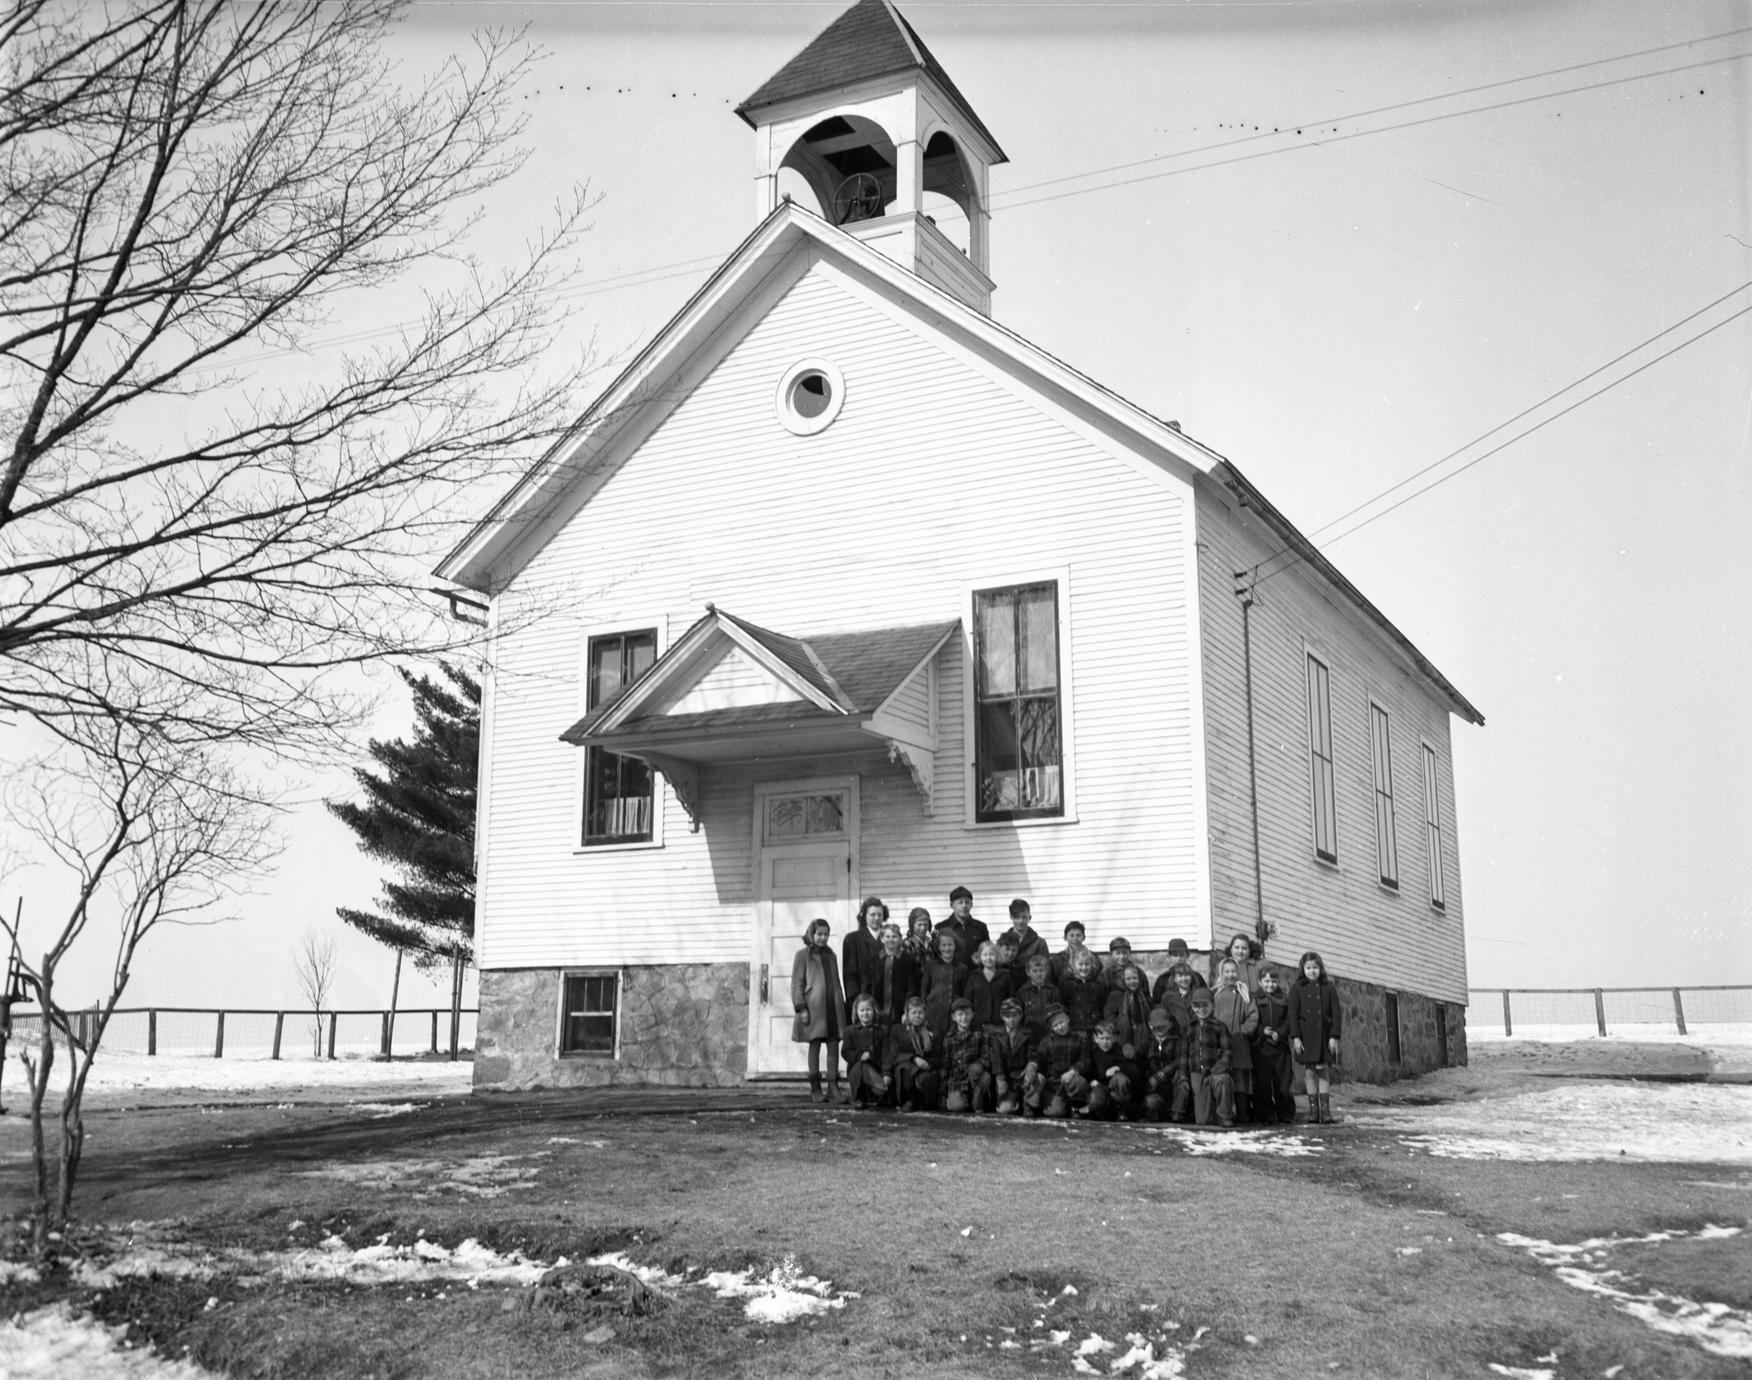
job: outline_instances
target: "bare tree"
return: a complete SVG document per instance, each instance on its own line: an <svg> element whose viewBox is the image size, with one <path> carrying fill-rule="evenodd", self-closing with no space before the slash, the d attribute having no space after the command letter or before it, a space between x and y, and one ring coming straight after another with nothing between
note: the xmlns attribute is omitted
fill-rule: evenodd
<svg viewBox="0 0 1752 1380"><path fill-rule="evenodd" d="M33 1050L26 1051L35 1185L30 1221L33 1248L43 1255L67 1220L84 1141L82 1106L86 1080L106 1029L128 982L139 944L159 925L226 918L218 909L257 873L274 851L266 807L216 752L196 752L119 718L69 720L56 750L8 777L5 803L18 839L34 838L43 860L58 865L68 882L66 903L37 934L47 935L41 958L30 958L16 921L0 920L0 930L18 947L22 983L40 1007L41 1019ZM63 969L77 950L109 945L110 975L101 997L76 1020L57 988ZM50 1106L58 1057L68 1064L57 1109ZM59 1130L51 1147L47 1123L53 1115Z"/></svg>
<svg viewBox="0 0 1752 1380"><path fill-rule="evenodd" d="M335 976L336 960L335 940L331 933L311 927L304 931L295 950L293 960L294 973L301 992L314 1012L312 1021L313 1057L321 1058L322 1051L322 1012L330 994Z"/></svg>
<svg viewBox="0 0 1752 1380"><path fill-rule="evenodd" d="M324 671L443 642L421 587L436 544L462 505L478 507L482 481L520 469L561 431L582 362L553 369L549 278L581 228L586 198L575 188L513 269L489 273L467 250L486 196L520 166L512 96L532 57L517 38L491 34L416 85L407 86L380 46L399 9L395 0L291 0L239 6L230 0L0 0L0 560L0 708L58 730L83 716L124 717L174 738L259 743L279 755L332 748L362 707ZM344 351L323 345L323 328L363 303L383 321L387 302L419 319Z"/></svg>

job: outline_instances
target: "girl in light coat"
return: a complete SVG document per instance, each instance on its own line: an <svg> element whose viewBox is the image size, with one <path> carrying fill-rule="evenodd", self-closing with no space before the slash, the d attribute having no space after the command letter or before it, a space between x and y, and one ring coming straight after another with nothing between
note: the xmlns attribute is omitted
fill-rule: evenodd
<svg viewBox="0 0 1752 1380"><path fill-rule="evenodd" d="M840 1084L839 1067L840 1061L839 1040L848 1023L838 966L829 943L831 927L825 918L812 920L805 933L805 945L793 959L791 981L794 1015L792 1041L808 1044L811 1099L816 1102L831 1100L844 1104L848 1099ZM822 1053L826 1049L829 1090L824 1094L822 1084Z"/></svg>

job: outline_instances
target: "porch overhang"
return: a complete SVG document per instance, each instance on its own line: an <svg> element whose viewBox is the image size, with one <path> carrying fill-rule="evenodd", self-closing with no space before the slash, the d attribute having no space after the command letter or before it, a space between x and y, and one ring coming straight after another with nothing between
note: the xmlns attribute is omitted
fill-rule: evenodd
<svg viewBox="0 0 1752 1380"><path fill-rule="evenodd" d="M563 741L639 758L664 775L696 830L700 823L700 773L714 766L881 751L906 765L928 813L932 812L937 741L937 654L959 628L959 621L802 638L777 635L709 605L706 613L631 687L560 734Z"/></svg>

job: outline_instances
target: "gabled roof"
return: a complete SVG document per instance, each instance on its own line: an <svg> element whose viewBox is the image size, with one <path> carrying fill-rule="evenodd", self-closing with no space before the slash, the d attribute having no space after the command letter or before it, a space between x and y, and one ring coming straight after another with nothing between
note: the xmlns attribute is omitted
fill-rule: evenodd
<svg viewBox="0 0 1752 1380"><path fill-rule="evenodd" d="M951 296L796 202L783 201L758 225L552 447L469 532L436 569L441 577L481 594L495 595L530 555L532 537L576 488L589 483L618 438L681 395L673 382L697 352L716 336L792 256L814 251L908 298L937 329L961 336L982 351L999 355L1041 391L1095 417L1140 448L1175 460L1188 473L1209 473L1222 456L1019 335Z"/></svg>
<svg viewBox="0 0 1752 1380"><path fill-rule="evenodd" d="M766 629L710 605L705 616L695 622L633 687L587 714L559 736L566 742L605 741L619 734L671 736L771 722L842 718L867 721L939 650L959 626L958 620L893 628L795 638ZM747 650L766 653L765 663L799 699L780 703L728 707L684 714L642 715L640 706L664 700L687 688L689 679L697 675L696 657L703 645L719 631Z"/></svg>
<svg viewBox="0 0 1752 1380"><path fill-rule="evenodd" d="M859 0L737 107L736 113L752 127L759 123L749 112L771 105L857 83L865 79L918 69L932 77L996 153L995 163L1008 161L993 137L934 56L890 0Z"/></svg>

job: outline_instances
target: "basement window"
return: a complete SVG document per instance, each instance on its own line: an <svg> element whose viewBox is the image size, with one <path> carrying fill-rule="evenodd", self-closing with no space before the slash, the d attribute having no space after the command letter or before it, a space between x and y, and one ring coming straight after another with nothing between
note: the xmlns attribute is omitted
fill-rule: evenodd
<svg viewBox="0 0 1752 1380"><path fill-rule="evenodd" d="M559 1046L561 1055L585 1055L614 1058L617 1047L617 1031L619 975L616 971L570 972L564 974Z"/></svg>

